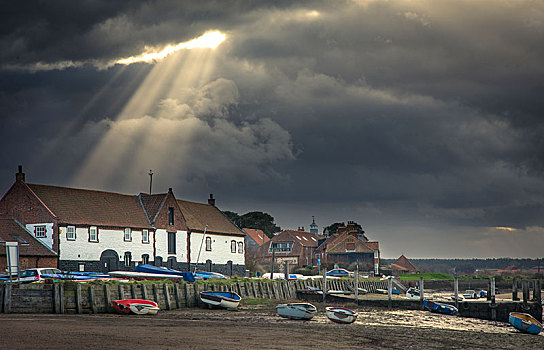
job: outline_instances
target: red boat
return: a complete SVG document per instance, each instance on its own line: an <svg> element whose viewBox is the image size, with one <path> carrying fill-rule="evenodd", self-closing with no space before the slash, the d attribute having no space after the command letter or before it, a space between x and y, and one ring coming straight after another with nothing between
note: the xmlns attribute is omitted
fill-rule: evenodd
<svg viewBox="0 0 544 350"><path fill-rule="evenodd" d="M141 299L123 299L121 300L115 300L111 303L118 313L125 314L130 314L131 312L135 314L156 314L160 309L157 303L153 301Z"/></svg>

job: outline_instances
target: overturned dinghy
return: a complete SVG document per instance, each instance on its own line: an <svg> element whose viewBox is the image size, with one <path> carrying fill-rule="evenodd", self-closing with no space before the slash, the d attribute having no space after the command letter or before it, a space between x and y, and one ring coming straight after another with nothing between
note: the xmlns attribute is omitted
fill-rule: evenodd
<svg viewBox="0 0 544 350"><path fill-rule="evenodd" d="M309 303L299 302L300 303L295 303L281 304L277 305L277 314L282 317L293 319L304 320L310 320L314 316L317 311L317 309L314 305Z"/></svg>
<svg viewBox="0 0 544 350"><path fill-rule="evenodd" d="M329 319L334 322L339 323L348 324L352 323L357 319L358 313L352 310L346 308L340 307L326 307L326 314Z"/></svg>
<svg viewBox="0 0 544 350"><path fill-rule="evenodd" d="M200 297L201 301L211 306L218 306L227 309L236 309L238 306L242 298L238 294L234 292L205 291L200 293Z"/></svg>

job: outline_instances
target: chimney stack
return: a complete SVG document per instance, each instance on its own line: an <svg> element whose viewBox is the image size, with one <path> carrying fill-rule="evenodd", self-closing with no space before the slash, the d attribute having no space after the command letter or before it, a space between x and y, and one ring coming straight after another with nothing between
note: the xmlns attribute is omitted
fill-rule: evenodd
<svg viewBox="0 0 544 350"><path fill-rule="evenodd" d="M208 200L208 204L214 206L215 206L215 199L213 198L213 194L210 194L210 198Z"/></svg>
<svg viewBox="0 0 544 350"><path fill-rule="evenodd" d="M23 173L22 169L22 165L19 165L18 168L18 173L16 173L16 181L26 182L25 181L25 173Z"/></svg>

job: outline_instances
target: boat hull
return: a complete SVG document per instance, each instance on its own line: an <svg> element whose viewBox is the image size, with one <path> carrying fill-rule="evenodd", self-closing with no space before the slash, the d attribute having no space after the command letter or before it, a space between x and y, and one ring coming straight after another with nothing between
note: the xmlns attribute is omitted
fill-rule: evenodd
<svg viewBox="0 0 544 350"><path fill-rule="evenodd" d="M543 325L537 320L529 314L523 313L517 313L513 312L509 314L509 322L516 328L522 332L536 335L540 333L543 329Z"/></svg>
<svg viewBox="0 0 544 350"><path fill-rule="evenodd" d="M338 307L326 307L326 314L328 318L332 321L337 323L348 324L353 323L357 319L358 313L352 310L346 308Z"/></svg>
<svg viewBox="0 0 544 350"><path fill-rule="evenodd" d="M318 309L312 304L308 303L290 303L288 304L279 304L277 307L277 314L282 317L291 319L302 320L310 320L314 316Z"/></svg>
<svg viewBox="0 0 544 350"><path fill-rule="evenodd" d="M214 306L218 306L227 309L236 309L241 301L241 297L237 293L231 292L221 292L205 291L200 293L200 298L202 302L208 305Z"/></svg>
<svg viewBox="0 0 544 350"><path fill-rule="evenodd" d="M128 314L132 313L142 315L147 314L151 315L156 314L160 309L157 303L153 301L141 299L123 299L112 301L112 305L117 312L121 314Z"/></svg>
<svg viewBox="0 0 544 350"><path fill-rule="evenodd" d="M458 309L454 306L447 304L435 302L425 299L423 302L424 307L429 310L433 312L435 312L450 315L454 315L458 314Z"/></svg>

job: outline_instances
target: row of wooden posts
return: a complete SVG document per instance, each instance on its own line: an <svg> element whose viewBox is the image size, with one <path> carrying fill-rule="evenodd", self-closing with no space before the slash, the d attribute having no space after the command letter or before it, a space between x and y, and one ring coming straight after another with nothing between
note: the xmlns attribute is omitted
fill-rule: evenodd
<svg viewBox="0 0 544 350"><path fill-rule="evenodd" d="M262 298L280 300L296 299L296 291L310 287L321 289L323 283L319 280L297 280L295 281L239 281L228 284L198 283L191 284L181 283L174 284L170 283L155 284L141 283L97 284L93 283L85 284L69 282L65 283L15 284L0 284L1 312L30 313L93 313L112 312L112 301L119 299L146 299L156 301L162 309L170 310L179 308L199 306L201 302L199 296L201 291L209 290L222 291L232 291L237 293L243 298ZM353 286L351 281L343 280L327 280L327 289L348 290ZM364 281L359 283L359 288L364 288L370 291L385 287L384 282L376 282Z"/></svg>

